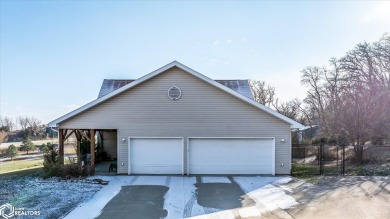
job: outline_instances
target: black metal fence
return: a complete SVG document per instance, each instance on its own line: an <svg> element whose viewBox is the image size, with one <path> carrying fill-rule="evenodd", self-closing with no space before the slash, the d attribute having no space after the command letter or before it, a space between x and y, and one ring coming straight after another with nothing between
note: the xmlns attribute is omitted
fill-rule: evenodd
<svg viewBox="0 0 390 219"><path fill-rule="evenodd" d="M316 145L310 145L296 144L292 146L292 158L293 164L292 171L292 175L390 175L390 146L364 145L366 146L338 146L322 144ZM361 159L359 159L359 153L362 153Z"/></svg>

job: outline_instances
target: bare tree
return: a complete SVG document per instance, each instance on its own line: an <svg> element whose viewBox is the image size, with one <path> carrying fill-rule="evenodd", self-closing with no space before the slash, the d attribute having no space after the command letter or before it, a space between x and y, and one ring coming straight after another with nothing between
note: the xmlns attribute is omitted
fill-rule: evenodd
<svg viewBox="0 0 390 219"><path fill-rule="evenodd" d="M316 123L320 125L325 135L329 135L328 120L328 115L325 110L326 106L326 102L325 87L326 87L324 79L327 70L323 67L316 67L310 66L302 70L302 77L301 84L308 86L309 90L307 92L307 96L303 101L310 106L314 113L312 117L317 119Z"/></svg>
<svg viewBox="0 0 390 219"><path fill-rule="evenodd" d="M8 117L1 117L0 115L0 143L5 142L8 140L8 136L10 131L12 131L13 127L12 120Z"/></svg>
<svg viewBox="0 0 390 219"><path fill-rule="evenodd" d="M339 59L332 58L328 66L324 67L307 67L302 72L302 83L310 88L304 101L309 107L314 110L309 117L315 118L313 121L320 126L323 137L332 138L348 139L349 143L358 146L363 145L375 136L388 137L390 130L390 40L390 36L384 35L379 41L372 43L365 42L358 45L343 57ZM363 160L363 147L355 147L355 157L357 162L361 163Z"/></svg>
<svg viewBox="0 0 390 219"><path fill-rule="evenodd" d="M256 80L250 80L249 82L252 93L255 101L256 101L268 107L272 108L278 112L292 119L300 122L303 124L307 123L311 125L311 120L312 120L309 116L309 114L305 108L300 100L296 99L286 102L279 102L279 100L276 96L275 87L269 84L264 81Z"/></svg>
<svg viewBox="0 0 390 219"><path fill-rule="evenodd" d="M10 117L5 116L3 119L3 125L9 128L7 129L11 132L13 131L15 127L15 123L14 123L12 118Z"/></svg>
<svg viewBox="0 0 390 219"><path fill-rule="evenodd" d="M279 103L278 99L273 103L273 107L274 107L276 111L285 116L294 120L299 120L299 112L300 114L299 107L299 100L296 99L286 102Z"/></svg>
<svg viewBox="0 0 390 219"><path fill-rule="evenodd" d="M28 125L28 127L32 129L33 131L38 130L41 125L41 121L40 120L36 118L31 116L32 117L28 117L27 121Z"/></svg>
<svg viewBox="0 0 390 219"><path fill-rule="evenodd" d="M18 116L16 119L21 129L22 130L26 130L28 128L29 124L29 117L27 116Z"/></svg>
<svg viewBox="0 0 390 219"><path fill-rule="evenodd" d="M265 81L257 80L251 80L253 79L249 80L249 84L251 89L254 100L268 107L270 107L275 100L275 87L271 85L266 83Z"/></svg>

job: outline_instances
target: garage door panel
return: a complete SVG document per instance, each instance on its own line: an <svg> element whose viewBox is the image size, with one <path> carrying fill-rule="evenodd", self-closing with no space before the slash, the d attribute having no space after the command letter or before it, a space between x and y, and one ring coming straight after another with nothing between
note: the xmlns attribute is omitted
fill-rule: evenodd
<svg viewBox="0 0 390 219"><path fill-rule="evenodd" d="M274 143L273 139L243 138L189 138L189 170L191 174L273 174L273 169Z"/></svg>
<svg viewBox="0 0 390 219"><path fill-rule="evenodd" d="M183 166L183 140L180 138L130 138L130 172L133 174L182 174Z"/></svg>

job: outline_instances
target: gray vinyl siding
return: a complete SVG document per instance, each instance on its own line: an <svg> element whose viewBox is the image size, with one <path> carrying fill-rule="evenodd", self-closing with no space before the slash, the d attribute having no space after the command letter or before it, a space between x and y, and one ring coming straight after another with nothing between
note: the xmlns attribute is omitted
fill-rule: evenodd
<svg viewBox="0 0 390 219"><path fill-rule="evenodd" d="M187 137L276 137L276 174L290 174L291 163L290 158L291 148L290 125L283 121L209 84L178 68L172 68L141 84L91 108L61 123L59 128L77 129L117 129L118 147L118 173L127 175L128 159L128 152L127 137L184 137L187 144ZM182 97L176 101L169 99L166 91L172 86L179 86L182 91ZM126 143L121 142L121 138L126 138ZM286 139L283 144L280 139Z"/></svg>

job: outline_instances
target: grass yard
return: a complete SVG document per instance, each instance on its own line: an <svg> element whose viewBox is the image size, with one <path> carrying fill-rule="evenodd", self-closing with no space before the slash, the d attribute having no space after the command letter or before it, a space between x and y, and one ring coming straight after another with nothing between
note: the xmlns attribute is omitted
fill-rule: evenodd
<svg viewBox="0 0 390 219"><path fill-rule="evenodd" d="M317 165L313 165L298 163L292 163L292 175L301 177L308 176L319 175L320 167Z"/></svg>
<svg viewBox="0 0 390 219"><path fill-rule="evenodd" d="M0 164L0 174L1 174L14 171L19 171L24 169L33 168L38 168L43 166L43 160L41 159L39 160L18 160L6 162L2 164Z"/></svg>
<svg viewBox="0 0 390 219"><path fill-rule="evenodd" d="M320 166L318 165L314 165L299 163L292 163L292 175L299 178L303 179L310 183L316 184L319 183L319 182L322 177L320 174ZM323 166L323 169L324 175L336 175L340 173L340 167L334 166Z"/></svg>
<svg viewBox="0 0 390 219"><path fill-rule="evenodd" d="M292 176L302 179L310 183L315 184L319 183L321 175L320 177L319 173L319 166L310 165L308 164L296 163L292 163Z"/></svg>
<svg viewBox="0 0 390 219"><path fill-rule="evenodd" d="M7 173L0 173L0 203L9 203L17 208L36 209L40 210L40 215L36 217L32 216L22 216L16 218L62 218L70 211L83 202L90 199L103 186L95 184L87 183L82 179L66 180L62 180L59 178L50 178L46 179L42 178L43 170L42 166L37 168L25 169ZM15 166L24 167L35 164L31 162L24 161L24 163L9 162L9 164L18 164L13 167L15 170ZM0 164L1 171L3 171L4 164Z"/></svg>
<svg viewBox="0 0 390 219"><path fill-rule="evenodd" d="M32 141L34 145L39 146L40 146L45 143L45 144L49 142L55 144L59 143L57 139L48 139L46 140L38 140ZM0 145L0 149L6 149L12 144L16 146L17 147L21 147L19 146L23 143L21 141L19 142L13 142L1 143Z"/></svg>
<svg viewBox="0 0 390 219"><path fill-rule="evenodd" d="M0 181L3 179L5 179L13 177L17 177L32 176L32 177L39 176L39 177L42 176L43 172L43 167L38 167L36 168L24 169L6 173L0 173Z"/></svg>
<svg viewBox="0 0 390 219"><path fill-rule="evenodd" d="M319 165L315 165L298 163L293 163L292 166L292 175L297 176L308 176L319 175L320 173L320 167ZM338 167L335 165L324 165L323 168L324 175L336 175L340 174L340 171L341 167L340 166Z"/></svg>

